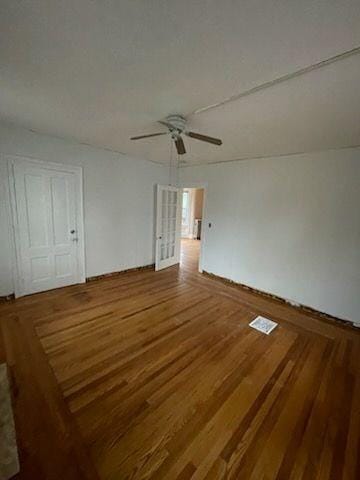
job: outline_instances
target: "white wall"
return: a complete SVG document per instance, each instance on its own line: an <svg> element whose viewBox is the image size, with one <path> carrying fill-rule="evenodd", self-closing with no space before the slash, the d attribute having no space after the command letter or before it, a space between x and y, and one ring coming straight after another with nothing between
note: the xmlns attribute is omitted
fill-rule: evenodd
<svg viewBox="0 0 360 480"><path fill-rule="evenodd" d="M212 165L181 168L180 183L185 186L207 183L204 224L203 266L204 270L345 319L360 322L360 148L280 157L257 159ZM212 228L208 229L208 222L212 222Z"/></svg>
<svg viewBox="0 0 360 480"><path fill-rule="evenodd" d="M42 160L83 166L84 178L84 207L86 263L86 277L154 263L153 232L154 196L154 184L166 182L169 174L164 167L142 160L96 148L77 144L6 125L0 123L0 295L7 295L13 292L13 282L11 272L11 262L12 256L6 212L4 185L6 178L6 164L1 154L12 154L31 157Z"/></svg>

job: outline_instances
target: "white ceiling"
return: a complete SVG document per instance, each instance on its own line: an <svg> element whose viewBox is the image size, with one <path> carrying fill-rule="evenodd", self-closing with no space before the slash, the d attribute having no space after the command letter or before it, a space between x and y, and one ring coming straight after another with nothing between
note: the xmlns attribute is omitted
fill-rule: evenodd
<svg viewBox="0 0 360 480"><path fill-rule="evenodd" d="M223 138L223 146L217 147L189 139L185 140L189 153L184 157L188 164L224 161L240 158L308 151L360 144L360 53L208 111L193 115L194 111L238 94L255 86L311 65L360 45L360 4L358 0L221 0L184 1L146 0L61 0L38 0L26 1L1 0L0 5L0 119L42 132L116 150L155 161L167 162L169 157L169 138L163 136L131 143L129 136L164 130L156 121L171 113L187 115L192 130Z"/></svg>

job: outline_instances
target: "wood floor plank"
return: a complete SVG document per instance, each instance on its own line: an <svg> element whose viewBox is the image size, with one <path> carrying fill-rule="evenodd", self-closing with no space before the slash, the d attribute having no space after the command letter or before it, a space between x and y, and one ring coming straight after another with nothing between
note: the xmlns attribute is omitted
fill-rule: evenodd
<svg viewBox="0 0 360 480"><path fill-rule="evenodd" d="M180 266L156 272L147 269L35 295L0 305L1 326L0 354L10 365L12 394L23 478L35 479L178 480L299 480L354 480L360 477L360 332L320 319L316 316L198 273L199 242L188 240L183 242ZM275 320L279 325L268 337L252 329L247 325L259 314Z"/></svg>
<svg viewBox="0 0 360 480"><path fill-rule="evenodd" d="M69 479L81 479L94 480L99 478L80 435L78 429L69 412L47 363L45 355L37 341L32 326L16 318L2 322L6 345L11 345L11 349L7 349L7 360L11 373L11 384L21 468L21 478L47 480L53 478L54 472Z"/></svg>

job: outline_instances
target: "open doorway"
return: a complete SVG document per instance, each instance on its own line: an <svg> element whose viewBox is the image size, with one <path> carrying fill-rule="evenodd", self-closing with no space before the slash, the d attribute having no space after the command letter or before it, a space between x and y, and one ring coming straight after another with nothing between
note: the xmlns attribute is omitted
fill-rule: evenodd
<svg viewBox="0 0 360 480"><path fill-rule="evenodd" d="M204 188L183 188L181 227L181 251L180 264L182 268L199 271L199 265L201 248L201 244L203 233L202 223L203 221L204 199Z"/></svg>

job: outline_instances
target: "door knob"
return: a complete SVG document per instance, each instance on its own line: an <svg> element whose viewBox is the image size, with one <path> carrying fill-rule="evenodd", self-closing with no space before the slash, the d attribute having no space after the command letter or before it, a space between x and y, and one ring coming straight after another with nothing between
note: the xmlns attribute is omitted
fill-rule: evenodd
<svg viewBox="0 0 360 480"><path fill-rule="evenodd" d="M69 232L72 234L73 234L77 231L73 229Z"/></svg>

